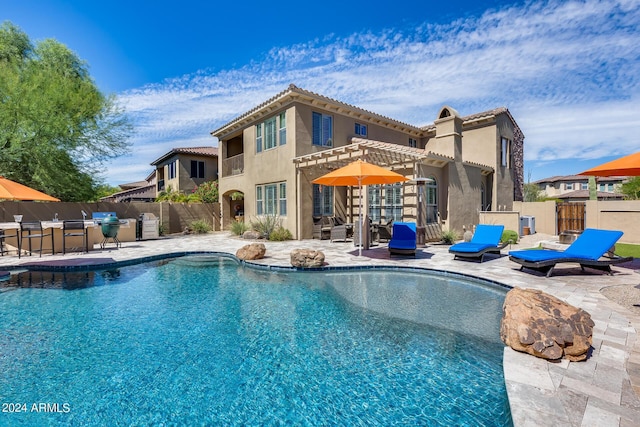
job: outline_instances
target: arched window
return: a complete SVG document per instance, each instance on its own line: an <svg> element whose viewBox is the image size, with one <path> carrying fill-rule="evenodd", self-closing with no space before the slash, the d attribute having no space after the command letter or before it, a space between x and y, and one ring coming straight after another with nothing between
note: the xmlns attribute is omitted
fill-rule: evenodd
<svg viewBox="0 0 640 427"><path fill-rule="evenodd" d="M438 221L438 208L437 204L438 200L437 193L438 193L437 182L435 177L431 176L432 181L426 183L425 187L426 195L426 223L434 223Z"/></svg>

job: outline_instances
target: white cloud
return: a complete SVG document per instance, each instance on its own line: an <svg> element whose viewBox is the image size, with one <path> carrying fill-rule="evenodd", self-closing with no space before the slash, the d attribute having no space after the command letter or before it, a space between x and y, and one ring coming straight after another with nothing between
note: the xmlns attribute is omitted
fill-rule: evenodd
<svg viewBox="0 0 640 427"><path fill-rule="evenodd" d="M130 182L146 177L149 163L173 147L215 144L209 132L266 100L287 87L289 83L416 125L431 123L441 105L448 104L464 115L502 106L509 108L525 133L525 154L527 160L591 158L637 150L640 121L633 112L639 111L640 49L640 0L605 0L565 1L557 0L487 11L481 18L462 19L446 25L423 25L413 29L371 31L340 38L329 35L324 39L272 50L261 60L238 69L219 72L200 71L121 94L120 98L134 119L138 130L134 142L136 156L116 161L119 165L108 172L110 182ZM136 170L133 161L140 166L139 175L132 176Z"/></svg>

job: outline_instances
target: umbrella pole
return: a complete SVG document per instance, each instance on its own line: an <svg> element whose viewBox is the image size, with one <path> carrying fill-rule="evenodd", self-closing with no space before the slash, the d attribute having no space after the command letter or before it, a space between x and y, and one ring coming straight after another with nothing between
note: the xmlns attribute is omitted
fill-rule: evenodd
<svg viewBox="0 0 640 427"><path fill-rule="evenodd" d="M359 190L359 243L359 256L363 255L362 254L363 239L362 228L362 188L361 179L358 180Z"/></svg>

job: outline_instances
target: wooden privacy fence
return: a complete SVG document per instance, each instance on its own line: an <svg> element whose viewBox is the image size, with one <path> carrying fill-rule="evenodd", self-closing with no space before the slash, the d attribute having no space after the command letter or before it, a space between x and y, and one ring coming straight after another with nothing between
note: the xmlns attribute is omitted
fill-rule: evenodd
<svg viewBox="0 0 640 427"><path fill-rule="evenodd" d="M556 206L557 232L559 234L567 230L574 230L583 231L585 228L585 222L586 204L581 202L568 202L564 203L558 203Z"/></svg>

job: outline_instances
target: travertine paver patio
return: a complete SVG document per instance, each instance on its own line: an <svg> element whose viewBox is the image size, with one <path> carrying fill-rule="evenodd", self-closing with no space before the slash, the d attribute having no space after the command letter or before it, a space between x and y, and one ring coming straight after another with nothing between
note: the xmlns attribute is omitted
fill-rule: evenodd
<svg viewBox="0 0 640 427"><path fill-rule="evenodd" d="M582 274L578 266L559 267L551 278L536 274L518 271L519 266L505 256L488 259L483 263L453 260L446 246L432 245L419 249L416 257L390 257L385 244L363 251L363 257L358 257L352 242L334 242L314 240L282 242L264 242L267 248L266 257L257 263L278 266L290 266L289 252L295 248L308 248L321 250L325 253L327 265L334 266L399 265L444 270L469 274L501 282L507 285L539 289L554 295L589 312L595 323L592 355L586 362L572 362L551 363L504 348L504 372L515 426L640 426L640 341L637 334L640 329L640 316L604 297L599 291L607 286L640 284L640 261L614 267L616 274L611 276L592 271ZM8 256L0 257L0 270L11 270L22 265L36 263L75 265L121 261L168 253L191 251L214 251L234 254L241 247L249 242L235 237L225 231L204 235L180 236L148 241L125 242L119 250L109 246L104 250L97 249L88 254L45 255L41 258ZM513 248L531 247L550 236L533 235L526 238Z"/></svg>

